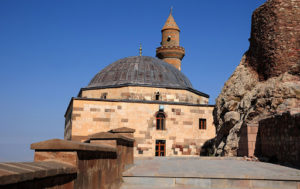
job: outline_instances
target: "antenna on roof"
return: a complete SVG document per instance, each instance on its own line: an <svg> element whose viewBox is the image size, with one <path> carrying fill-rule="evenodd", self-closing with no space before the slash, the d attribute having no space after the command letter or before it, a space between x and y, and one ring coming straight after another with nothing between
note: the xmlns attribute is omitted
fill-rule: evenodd
<svg viewBox="0 0 300 189"><path fill-rule="evenodd" d="M142 56L142 43L140 43L139 54L139 56Z"/></svg>

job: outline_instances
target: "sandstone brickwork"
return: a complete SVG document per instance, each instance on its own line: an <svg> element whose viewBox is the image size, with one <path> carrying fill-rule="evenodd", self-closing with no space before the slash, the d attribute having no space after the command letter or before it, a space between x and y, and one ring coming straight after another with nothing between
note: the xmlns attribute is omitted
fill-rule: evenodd
<svg viewBox="0 0 300 189"><path fill-rule="evenodd" d="M246 124L248 125L243 125L240 130L240 133L239 148L237 152L237 155L240 156L244 156L253 157L257 154L260 154L261 145L260 140L258 137L258 124Z"/></svg>
<svg viewBox="0 0 300 189"><path fill-rule="evenodd" d="M83 90L80 96L85 98L95 98L100 99L105 92L106 96L106 99L120 99L137 100L141 100L156 101L156 95L159 94L159 101L174 102L181 102L199 104L208 104L208 98L194 93L190 91L186 90L172 89L163 88L147 87L128 86L124 87L112 88L101 89Z"/></svg>
<svg viewBox="0 0 300 189"><path fill-rule="evenodd" d="M83 98L73 99L68 111L72 113L70 126L65 130L65 139L69 139L82 141L87 139L89 135L100 132L104 132L121 127L127 127L136 130L134 137L136 141L134 152L135 156L155 156L155 140L166 140L166 156L181 155L199 155L203 143L207 140L215 137L215 128L213 124L212 114L213 106L192 104L188 105L155 103L131 102L118 102L106 100L91 100ZM166 116L165 125L165 130L156 130L156 114L162 105ZM199 129L199 118L208 120L206 129Z"/></svg>
<svg viewBox="0 0 300 189"><path fill-rule="evenodd" d="M225 84L220 94L216 100L216 105L214 111L214 122L216 126L217 137L212 141L214 144L214 155L235 156L246 151L249 156L249 151L244 149L245 146L250 147L254 141L245 141L245 136L241 129L250 125L257 125L260 120L272 115L281 114L282 112L289 111L293 114L300 112L300 74L299 70L300 60L299 52L300 36L300 1L296 0L269 0L253 12L252 25L249 50L245 54L234 72ZM246 131L251 130L246 127ZM247 138L253 138L252 136Z"/></svg>

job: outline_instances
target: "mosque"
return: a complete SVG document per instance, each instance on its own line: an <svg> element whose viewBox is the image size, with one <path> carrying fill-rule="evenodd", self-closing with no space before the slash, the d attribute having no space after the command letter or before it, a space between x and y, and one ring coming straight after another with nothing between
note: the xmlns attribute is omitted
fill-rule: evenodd
<svg viewBox="0 0 300 189"><path fill-rule="evenodd" d="M135 140L134 151L135 157L146 156L170 156L199 155L204 142L216 136L212 113L214 106L208 104L209 95L194 89L190 81L181 71L181 62L185 54L185 49L179 45L179 38L180 30L173 17L171 11L169 16L161 31L162 35L161 46L156 49L156 57L142 56L134 56L121 59L109 65L94 76L87 87L81 88L77 97L73 97L70 102L65 114L65 129L64 136L66 140L83 141L87 139L95 133L104 132L119 128L129 128L135 131L134 136Z"/></svg>

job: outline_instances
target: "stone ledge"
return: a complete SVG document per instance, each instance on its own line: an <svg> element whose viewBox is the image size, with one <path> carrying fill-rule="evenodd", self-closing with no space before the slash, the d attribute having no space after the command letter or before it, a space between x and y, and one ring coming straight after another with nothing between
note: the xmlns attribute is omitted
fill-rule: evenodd
<svg viewBox="0 0 300 189"><path fill-rule="evenodd" d="M59 139L50 139L52 140L48 140L31 144L31 149L38 151L47 151L51 150L56 151L93 151L100 152L98 151L107 152L115 152L118 150L117 149L108 145L97 145L84 143Z"/></svg>
<svg viewBox="0 0 300 189"><path fill-rule="evenodd" d="M89 139L86 141L84 142L90 142L92 140L99 140L97 139L106 140L116 140L121 139L129 142L133 142L135 141L134 138L127 137L123 135L116 133L104 132L100 132L95 134L89 135Z"/></svg>
<svg viewBox="0 0 300 189"><path fill-rule="evenodd" d="M71 174L76 174L77 172L77 168L73 166L67 164L49 161L47 162L30 162L8 163L0 163L0 186L2 185L6 185L26 181L54 176L58 175Z"/></svg>
<svg viewBox="0 0 300 189"><path fill-rule="evenodd" d="M115 133L134 133L135 131L136 130L131 128L125 127L120 127L122 128L113 129L108 132Z"/></svg>

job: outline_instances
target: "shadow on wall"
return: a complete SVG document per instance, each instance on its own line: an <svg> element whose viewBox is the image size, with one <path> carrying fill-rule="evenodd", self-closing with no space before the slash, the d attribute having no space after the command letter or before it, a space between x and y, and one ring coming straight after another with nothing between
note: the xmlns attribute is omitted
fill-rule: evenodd
<svg viewBox="0 0 300 189"><path fill-rule="evenodd" d="M214 156L215 152L214 154L214 148L215 140L216 140L214 137L213 139L207 140L203 145L201 148L200 152L200 156Z"/></svg>
<svg viewBox="0 0 300 189"><path fill-rule="evenodd" d="M274 163L278 163L287 166L293 167L300 168L300 113L290 115L292 114L290 112L286 112L279 115L275 115L265 119L259 121L259 128L258 137L260 141L260 151L256 151L260 160L269 162Z"/></svg>

